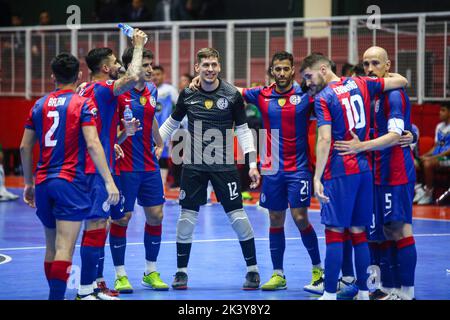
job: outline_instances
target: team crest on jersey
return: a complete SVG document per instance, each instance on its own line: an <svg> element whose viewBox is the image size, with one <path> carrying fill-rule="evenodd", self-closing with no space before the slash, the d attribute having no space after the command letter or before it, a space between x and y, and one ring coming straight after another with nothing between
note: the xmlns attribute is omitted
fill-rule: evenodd
<svg viewBox="0 0 450 320"><path fill-rule="evenodd" d="M380 100L377 100L375 103L375 107L374 110L375 108L375 113L378 113L379 110Z"/></svg>
<svg viewBox="0 0 450 320"><path fill-rule="evenodd" d="M147 98L142 96L141 98L140 96L140 104L144 106L145 106L147 102Z"/></svg>
<svg viewBox="0 0 450 320"><path fill-rule="evenodd" d="M220 98L217 102L217 106L220 110L224 110L228 108L229 103L227 99L225 98Z"/></svg>
<svg viewBox="0 0 450 320"><path fill-rule="evenodd" d="M261 193L260 199L261 201L261 203L265 203L266 199L266 197L264 193Z"/></svg>
<svg viewBox="0 0 450 320"><path fill-rule="evenodd" d="M213 107L214 103L212 100L205 100L205 103L204 104L207 109L211 109Z"/></svg>
<svg viewBox="0 0 450 320"><path fill-rule="evenodd" d="M184 190L180 190L179 199L180 200L184 200L186 196L186 194Z"/></svg>
<svg viewBox="0 0 450 320"><path fill-rule="evenodd" d="M108 80L107 79L106 84L109 86L113 85L114 81L115 80Z"/></svg>
<svg viewBox="0 0 450 320"><path fill-rule="evenodd" d="M281 106L279 107L283 107L286 103L286 99L284 98L280 98L279 100L278 98L278 104Z"/></svg>
<svg viewBox="0 0 450 320"><path fill-rule="evenodd" d="M292 105L296 105L300 104L301 100L301 97L298 95L292 95L290 98L290 102Z"/></svg>
<svg viewBox="0 0 450 320"><path fill-rule="evenodd" d="M154 96L151 96L150 98L150 102L151 106L155 108L157 104L157 102Z"/></svg>

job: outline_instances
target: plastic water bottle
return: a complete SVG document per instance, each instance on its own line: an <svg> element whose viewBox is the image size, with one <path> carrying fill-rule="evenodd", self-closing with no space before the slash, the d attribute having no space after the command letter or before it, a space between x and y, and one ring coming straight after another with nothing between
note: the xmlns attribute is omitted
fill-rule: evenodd
<svg viewBox="0 0 450 320"><path fill-rule="evenodd" d="M119 23L118 26L126 36L132 39L133 37L134 32L134 28L130 26L127 24L123 23ZM145 44L147 43L148 39L147 37L145 40Z"/></svg>
<svg viewBox="0 0 450 320"><path fill-rule="evenodd" d="M132 129L131 121L133 118L133 113L129 105L126 105L124 112L125 127L128 136L132 136L135 134L133 130Z"/></svg>

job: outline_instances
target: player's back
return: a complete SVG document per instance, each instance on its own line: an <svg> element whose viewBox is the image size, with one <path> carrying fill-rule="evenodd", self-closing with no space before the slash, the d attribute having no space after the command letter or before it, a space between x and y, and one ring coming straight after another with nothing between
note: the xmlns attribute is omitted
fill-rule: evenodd
<svg viewBox="0 0 450 320"><path fill-rule="evenodd" d="M36 171L36 185L50 178L60 178L76 182L84 181L84 175L86 144L82 135L82 125L95 125L94 118L95 114L95 110L92 102L88 99L81 97L71 90L57 90L38 100L30 112L26 127L35 131L39 141L40 149L40 156Z"/></svg>
<svg viewBox="0 0 450 320"><path fill-rule="evenodd" d="M386 134L390 131L394 130L401 136L404 130L412 131L411 116L411 107L408 95L404 89L397 89L388 91L376 97L374 107L375 118L374 125L374 138L378 138ZM416 176L413 157L411 148L404 148L397 145L379 151L375 151L374 174L375 184L380 185L400 185L415 181Z"/></svg>
<svg viewBox="0 0 450 320"><path fill-rule="evenodd" d="M105 155L111 171L112 173L115 166L114 144L117 143L117 127L119 123L118 110L118 100L114 93L114 85L115 81L111 80L105 81L89 82L80 92L81 96L90 98L95 105L98 111L98 115L96 121L98 134L102 145L104 149ZM86 173L96 173L96 169L93 162L87 154Z"/></svg>
<svg viewBox="0 0 450 320"><path fill-rule="evenodd" d="M369 140L370 114L370 101L374 94L383 91L384 80L375 78L361 77L354 77L352 78L341 78L341 80L329 83L315 98L315 108L318 119L318 125L328 124L331 125L332 137L332 141L329 159L324 175L325 180L340 176L360 173L371 170L368 155L368 153L361 153L354 155L341 156L338 151L334 149L333 145L334 141L341 140L351 140L352 138L350 131L353 131L361 141Z"/></svg>

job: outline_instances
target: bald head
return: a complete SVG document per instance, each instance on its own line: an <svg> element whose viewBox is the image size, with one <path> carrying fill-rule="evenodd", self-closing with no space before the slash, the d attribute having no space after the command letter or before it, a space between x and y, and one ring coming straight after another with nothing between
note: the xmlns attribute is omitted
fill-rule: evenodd
<svg viewBox="0 0 450 320"><path fill-rule="evenodd" d="M389 71L391 62L388 57L387 51L383 48L376 46L372 46L366 50L363 56L363 64L366 75L373 76L381 77L385 77Z"/></svg>

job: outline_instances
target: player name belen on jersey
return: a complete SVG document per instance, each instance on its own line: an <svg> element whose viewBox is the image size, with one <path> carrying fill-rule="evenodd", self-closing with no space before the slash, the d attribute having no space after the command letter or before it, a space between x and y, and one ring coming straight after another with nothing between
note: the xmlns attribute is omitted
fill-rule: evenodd
<svg viewBox="0 0 450 320"><path fill-rule="evenodd" d="M344 94L358 88L357 84L352 80L349 80L345 85L341 85L336 87L333 87L333 90L337 95Z"/></svg>
<svg viewBox="0 0 450 320"><path fill-rule="evenodd" d="M66 97L60 97L56 98L50 98L48 104L49 107L56 107L60 106L65 105Z"/></svg>

